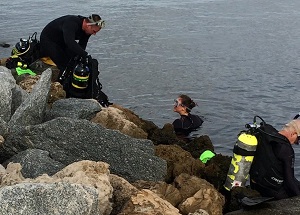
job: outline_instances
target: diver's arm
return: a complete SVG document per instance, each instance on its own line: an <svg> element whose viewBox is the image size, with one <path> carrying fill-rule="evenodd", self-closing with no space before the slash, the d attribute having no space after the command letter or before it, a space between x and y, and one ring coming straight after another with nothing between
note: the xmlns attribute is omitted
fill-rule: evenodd
<svg viewBox="0 0 300 215"><path fill-rule="evenodd" d="M87 45L90 35L88 36L87 34L86 36L79 40L78 44L79 44L81 48L85 50L87 46Z"/></svg>
<svg viewBox="0 0 300 215"><path fill-rule="evenodd" d="M68 48L69 49L74 53L77 55L84 57L88 54L82 47L82 46L78 44L75 40L75 32L77 31L78 25L74 22L65 22L62 28L63 32L64 41Z"/></svg>

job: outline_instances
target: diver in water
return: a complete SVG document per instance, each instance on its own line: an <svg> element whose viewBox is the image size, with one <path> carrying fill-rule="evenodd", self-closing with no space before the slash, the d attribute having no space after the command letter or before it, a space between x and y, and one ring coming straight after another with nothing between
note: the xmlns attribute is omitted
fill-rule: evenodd
<svg viewBox="0 0 300 215"><path fill-rule="evenodd" d="M177 136L186 137L193 131L197 130L201 125L202 125L203 121L199 116L191 114L191 110L196 106L196 104L189 96L185 95L180 95L175 101L173 111L178 113L179 115L180 113L180 118L175 120L172 124L173 124L174 130Z"/></svg>

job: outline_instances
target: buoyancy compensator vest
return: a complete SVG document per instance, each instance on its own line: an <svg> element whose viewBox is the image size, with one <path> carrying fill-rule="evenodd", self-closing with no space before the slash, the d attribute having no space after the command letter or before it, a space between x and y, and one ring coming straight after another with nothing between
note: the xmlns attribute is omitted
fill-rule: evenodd
<svg viewBox="0 0 300 215"><path fill-rule="evenodd" d="M283 166L282 162L278 159L274 153L273 148L274 144L286 144L290 147L292 147L288 141L280 135L276 129L270 125L266 124L258 130L259 134L258 138L259 144L258 144L254 159L250 171L250 177L251 183L256 183L263 187L274 190L279 190L283 185L284 179Z"/></svg>

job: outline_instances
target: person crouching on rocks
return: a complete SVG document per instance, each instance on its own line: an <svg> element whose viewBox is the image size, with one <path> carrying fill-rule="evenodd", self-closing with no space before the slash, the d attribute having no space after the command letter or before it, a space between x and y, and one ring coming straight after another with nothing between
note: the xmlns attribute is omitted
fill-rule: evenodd
<svg viewBox="0 0 300 215"><path fill-rule="evenodd" d="M194 115L190 113L193 107L194 108L197 104L188 96L183 94L178 97L178 98L173 101L175 101L173 111L178 113L179 115L180 113L180 118L175 120L174 120L173 124L174 130L177 136L184 137L188 137L191 132L196 130L202 125L203 121L198 115Z"/></svg>

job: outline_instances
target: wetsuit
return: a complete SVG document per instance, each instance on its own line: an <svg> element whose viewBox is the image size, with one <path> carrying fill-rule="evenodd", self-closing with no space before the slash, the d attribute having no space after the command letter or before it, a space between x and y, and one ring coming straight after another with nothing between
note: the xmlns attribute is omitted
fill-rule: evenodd
<svg viewBox="0 0 300 215"><path fill-rule="evenodd" d="M278 133L276 129L271 126L264 131L272 135L262 134L264 136L259 140L265 142L259 142L253 162L251 167L250 174L250 180L251 188L259 191L262 196L271 196L277 199L282 199L294 196L300 195L300 185L299 181L295 178L294 173L294 157L295 159L294 151L288 139L284 136Z"/></svg>
<svg viewBox="0 0 300 215"><path fill-rule="evenodd" d="M177 135L186 136L187 136L193 131L197 129L202 125L203 121L200 117L196 115L189 114L187 115L181 115L181 117L180 119L176 119L172 124L173 124L174 130Z"/></svg>
<svg viewBox="0 0 300 215"><path fill-rule="evenodd" d="M67 15L56 19L47 24L42 31L40 38L41 53L41 57L50 57L51 59L57 66L61 73L65 69L68 63L74 56L78 55L84 57L88 54L85 50L89 39L91 35L87 35L82 29L82 24L84 19L85 18L81 16ZM76 40L80 41L77 44Z"/></svg>

